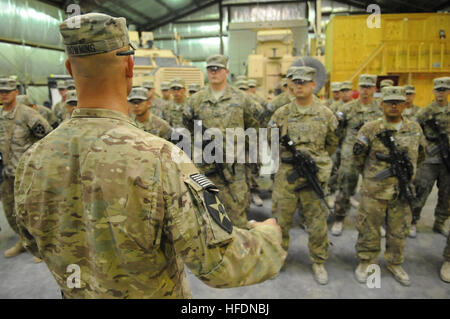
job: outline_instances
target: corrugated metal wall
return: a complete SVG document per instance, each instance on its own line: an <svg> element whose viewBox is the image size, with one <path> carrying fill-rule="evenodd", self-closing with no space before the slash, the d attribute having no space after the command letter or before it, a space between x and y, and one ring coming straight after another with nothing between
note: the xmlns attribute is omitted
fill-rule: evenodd
<svg viewBox="0 0 450 319"><path fill-rule="evenodd" d="M54 7L35 0L0 0L0 75L16 75L21 84L31 86L28 93L38 104L48 100L48 90L46 86L36 86L36 84L47 84L47 77L51 74L67 74L64 66L65 54L62 49L58 27L58 23L64 19L64 12Z"/></svg>

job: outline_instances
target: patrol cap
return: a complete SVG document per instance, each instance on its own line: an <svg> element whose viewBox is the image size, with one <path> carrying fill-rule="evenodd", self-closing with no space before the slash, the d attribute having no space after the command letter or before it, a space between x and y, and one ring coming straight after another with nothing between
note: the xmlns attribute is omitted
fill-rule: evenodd
<svg viewBox="0 0 450 319"><path fill-rule="evenodd" d="M62 80L58 80L60 81L57 81L57 89L58 89L62 90L67 88L66 81Z"/></svg>
<svg viewBox="0 0 450 319"><path fill-rule="evenodd" d="M405 101L406 99L406 91L404 87L400 86L387 86L389 87L384 87L382 90L382 101Z"/></svg>
<svg viewBox="0 0 450 319"><path fill-rule="evenodd" d="M441 77L433 80L434 88L435 89L443 88L450 89L450 77Z"/></svg>
<svg viewBox="0 0 450 319"><path fill-rule="evenodd" d="M311 81L315 81L316 77L316 69L312 68L313 67L302 66L296 68L292 76L292 81L297 80Z"/></svg>
<svg viewBox="0 0 450 319"><path fill-rule="evenodd" d="M341 90L341 82L332 82L331 85L331 91L333 92L337 92Z"/></svg>
<svg viewBox="0 0 450 319"><path fill-rule="evenodd" d="M353 85L351 81L343 81L345 82L341 82L341 86L340 90L342 91L345 90L351 90L353 89Z"/></svg>
<svg viewBox="0 0 450 319"><path fill-rule="evenodd" d="M195 83L191 83L190 85L189 83L188 90L191 91L195 91L195 92L199 91L200 87L200 85Z"/></svg>
<svg viewBox="0 0 450 319"><path fill-rule="evenodd" d="M66 89L69 90L75 90L75 84L73 79L69 79L65 81L66 85Z"/></svg>
<svg viewBox="0 0 450 319"><path fill-rule="evenodd" d="M128 101L135 100L139 100L143 101L148 100L148 91L146 88L142 87L137 87L132 89L128 97Z"/></svg>
<svg viewBox="0 0 450 319"><path fill-rule="evenodd" d="M31 101L27 95L18 95L16 98L16 103L19 104L23 104L27 106L30 106L34 103L31 103Z"/></svg>
<svg viewBox="0 0 450 319"><path fill-rule="evenodd" d="M170 89L169 84L170 86L170 82L168 81L164 81L162 82L161 83L161 90L168 90Z"/></svg>
<svg viewBox="0 0 450 319"><path fill-rule="evenodd" d="M359 81L358 85L361 86L376 86L377 79L377 75L367 74L363 74L359 76Z"/></svg>
<svg viewBox="0 0 450 319"><path fill-rule="evenodd" d="M72 16L59 24L59 29L63 38L63 42L66 48L66 52L68 56L86 56L105 53L125 47L128 45L135 49L130 41L126 24L126 19L122 17L117 18L101 13L89 13L84 15Z"/></svg>
<svg viewBox="0 0 450 319"><path fill-rule="evenodd" d="M66 98L65 103L74 102L78 102L78 100L76 90L68 90L66 94Z"/></svg>
<svg viewBox="0 0 450 319"><path fill-rule="evenodd" d="M386 80L382 80L380 83L380 88L386 87L389 86L394 86L394 81L390 79L385 79Z"/></svg>
<svg viewBox="0 0 450 319"><path fill-rule="evenodd" d="M174 78L170 83L170 85L169 85L171 89L174 88L185 88L185 81L181 78Z"/></svg>
<svg viewBox="0 0 450 319"><path fill-rule="evenodd" d="M248 84L246 80L241 80L237 81L235 85L240 89L245 89L245 90L249 89L249 88Z"/></svg>
<svg viewBox="0 0 450 319"><path fill-rule="evenodd" d="M248 82L248 86L252 88L255 87L257 87L257 81L253 79L249 79Z"/></svg>
<svg viewBox="0 0 450 319"><path fill-rule="evenodd" d="M238 75L237 77L236 75L236 80L239 81L243 80L247 80L247 76L243 75Z"/></svg>
<svg viewBox="0 0 450 319"><path fill-rule="evenodd" d="M149 80L147 81L143 81L142 83L142 87L147 88L145 89L149 89L149 90L154 88L154 81Z"/></svg>
<svg viewBox="0 0 450 319"><path fill-rule="evenodd" d="M293 74L295 71L296 70L300 67L298 66L292 66L290 67L289 67L286 73L286 77L288 78L292 78Z"/></svg>
<svg viewBox="0 0 450 319"><path fill-rule="evenodd" d="M417 93L415 91L415 87L412 85L408 85L404 86L405 88L406 94L413 94Z"/></svg>
<svg viewBox="0 0 450 319"><path fill-rule="evenodd" d="M15 79L8 77L10 78L0 78L0 90L5 91L12 91L17 89L17 83Z"/></svg>
<svg viewBox="0 0 450 319"><path fill-rule="evenodd" d="M226 56L222 55L211 55L213 56L209 56L206 61L207 63L207 67L214 66L220 67L223 68L227 68L228 60L228 59Z"/></svg>

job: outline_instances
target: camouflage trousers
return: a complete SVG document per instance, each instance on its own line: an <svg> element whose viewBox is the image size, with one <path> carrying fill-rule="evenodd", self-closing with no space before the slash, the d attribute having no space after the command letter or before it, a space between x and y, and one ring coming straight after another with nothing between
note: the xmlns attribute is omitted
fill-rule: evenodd
<svg viewBox="0 0 450 319"><path fill-rule="evenodd" d="M438 199L434 214L435 214L435 223L442 226L450 216L450 174L447 170L444 164L428 164L426 163L419 167L414 181L414 185L416 192L416 200L413 206L413 224L416 224L420 217L422 209L432 189L435 182L437 182L438 192Z"/></svg>
<svg viewBox="0 0 450 319"><path fill-rule="evenodd" d="M4 177L4 180L0 187L1 191L1 199L6 218L9 225L18 235L19 232L16 221L15 209L14 190L14 183L15 177Z"/></svg>
<svg viewBox="0 0 450 319"><path fill-rule="evenodd" d="M309 234L308 245L310 258L313 263L322 264L327 260L329 243L327 224L328 211L315 192L309 189L305 189L298 192L294 192L294 188L299 184L289 184L286 178L286 174L279 171L275 176L272 198L272 214L277 219L282 231L282 246L287 252L289 247L289 232L293 224L293 218L297 208L299 208L300 212L303 216L305 225Z"/></svg>
<svg viewBox="0 0 450 319"><path fill-rule="evenodd" d="M386 226L386 248L384 257L387 263L395 265L399 265L403 263L404 259L404 250L411 222L411 211L407 203L402 200L381 200L370 197L366 195L362 195L357 217L357 222L358 238L355 246L358 258L362 261L371 263L375 262L381 250L381 239L380 228L385 220Z"/></svg>
<svg viewBox="0 0 450 319"><path fill-rule="evenodd" d="M359 176L355 169L348 165L341 162L341 166L339 167L337 183L339 187L339 191L336 197L335 206L335 215L337 220L343 220L350 208L350 197L355 194L358 182Z"/></svg>
<svg viewBox="0 0 450 319"><path fill-rule="evenodd" d="M244 165L236 165L235 175L229 185L226 185L224 181L217 175L207 176L220 190L219 196L224 205L228 215L234 226L241 228L247 228L247 219L246 212L250 206L250 196L246 178Z"/></svg>
<svg viewBox="0 0 450 319"><path fill-rule="evenodd" d="M450 233L447 238L447 244L444 251L444 260L450 262Z"/></svg>

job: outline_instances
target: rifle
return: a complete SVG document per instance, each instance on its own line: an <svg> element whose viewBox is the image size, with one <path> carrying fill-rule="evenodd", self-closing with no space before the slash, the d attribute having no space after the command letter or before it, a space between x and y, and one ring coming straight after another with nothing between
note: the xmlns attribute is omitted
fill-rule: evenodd
<svg viewBox="0 0 450 319"><path fill-rule="evenodd" d="M214 167L203 174L208 177L209 176L216 175L220 177L228 190L232 199L236 202L237 201L232 192L230 186L231 182L227 179L224 173L225 167L224 163L222 163L214 162L210 164ZM199 124L199 119L196 115L191 119L193 120L194 130L195 132L195 127L197 127L201 129L202 135L205 135L204 134L207 129L205 126ZM186 124L189 124L188 121L187 117L182 118ZM202 149L204 149L206 145L206 141L203 141ZM225 156L225 152L223 155ZM214 150L215 152L215 147Z"/></svg>
<svg viewBox="0 0 450 319"><path fill-rule="evenodd" d="M444 164L446 167L448 172L450 172L450 151L449 140L446 132L442 128L438 120L433 116L432 118L425 121L425 125L429 126L436 135L437 133L437 137L430 137L426 136L427 140L437 143L437 145L429 151L430 155L434 156L439 152Z"/></svg>
<svg viewBox="0 0 450 319"><path fill-rule="evenodd" d="M408 155L407 151L399 151L396 146L394 137L392 136L393 130L386 130L377 134L376 137L380 139L383 144L389 151L389 155L385 155L377 152L375 155L378 160L384 161L390 164L390 167L377 174L375 177L378 180L382 180L388 177L396 177L399 183L400 191L400 196L407 200L409 205L413 210L413 203L415 199L413 193L410 183L413 174L414 168Z"/></svg>
<svg viewBox="0 0 450 319"><path fill-rule="evenodd" d="M281 144L294 156L291 158L281 158L281 162L293 165L294 170L287 178L289 183L292 183L300 177L304 177L306 179L306 183L298 186L293 190L297 192L310 186L319 197L321 201L325 204L331 214L334 212L332 210L325 199L325 194L323 190L317 177L319 170L313 158L308 154L300 151L295 148L295 145L289 136L287 132L285 135L281 137Z"/></svg>
<svg viewBox="0 0 450 319"><path fill-rule="evenodd" d="M364 121L361 121L357 126L353 128L354 130L359 131L361 128L365 123Z"/></svg>

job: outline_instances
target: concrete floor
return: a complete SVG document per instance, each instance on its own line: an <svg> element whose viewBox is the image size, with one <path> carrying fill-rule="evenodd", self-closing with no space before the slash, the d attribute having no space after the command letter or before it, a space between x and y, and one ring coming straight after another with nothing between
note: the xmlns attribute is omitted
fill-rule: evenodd
<svg viewBox="0 0 450 319"><path fill-rule="evenodd" d="M418 229L419 233L417 239L407 239L404 268L409 273L412 283L410 287L402 287L386 269L382 254L378 257L381 268L381 288L370 288L355 281L353 272L358 263L354 247L357 235L355 228L356 212L354 208L347 219L343 235L336 238L329 234L332 244L329 251L329 259L326 264L329 275L329 284L325 286L318 285L313 279L307 245L307 233L298 226L291 230L291 242L285 270L273 279L257 285L239 288L225 289L215 289L207 286L187 271L194 298L245 299L257 299L336 298L429 298L450 299L450 285L440 280L439 273L443 260L442 256L446 241L443 236L432 232L433 214L437 193L435 188L427 201ZM3 212L0 216L0 274L0 298L60 298L60 292L45 264L34 264L32 255L25 253L10 259L4 258L3 252L15 243L17 237L7 224ZM252 207L249 213L249 218L260 220L271 216L271 201L266 199L262 208Z"/></svg>

